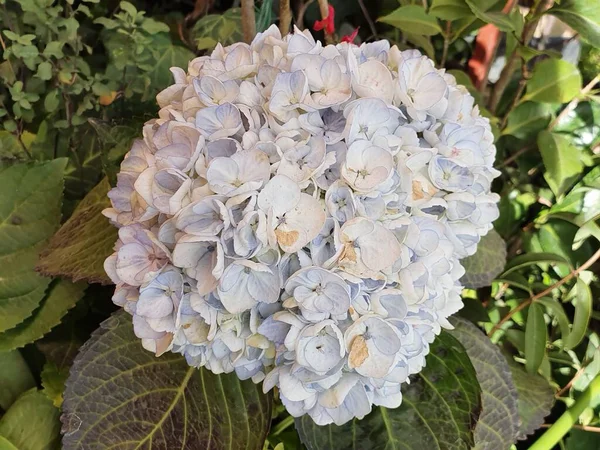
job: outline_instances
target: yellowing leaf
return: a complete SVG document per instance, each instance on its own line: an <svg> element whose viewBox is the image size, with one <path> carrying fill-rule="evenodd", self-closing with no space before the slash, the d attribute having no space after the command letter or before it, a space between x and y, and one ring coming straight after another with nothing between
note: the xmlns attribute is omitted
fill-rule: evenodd
<svg viewBox="0 0 600 450"><path fill-rule="evenodd" d="M103 179L82 201L68 220L51 239L47 247L41 256L37 268L41 273L51 276L63 276L68 277L75 281L84 279L91 283L111 284L110 280L106 274L103 267L104 260L112 253L114 245L117 239L117 231L101 213L103 209L111 205L107 195L110 186L107 179Z"/></svg>

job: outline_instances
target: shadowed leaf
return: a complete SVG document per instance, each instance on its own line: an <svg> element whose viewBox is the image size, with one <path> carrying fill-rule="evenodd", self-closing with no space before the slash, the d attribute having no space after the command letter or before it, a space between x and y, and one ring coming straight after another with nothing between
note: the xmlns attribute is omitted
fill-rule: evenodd
<svg viewBox="0 0 600 450"><path fill-rule="evenodd" d="M394 409L376 407L368 416L361 420L356 419L342 426L317 426L311 418L306 415L296 419L296 427L303 442L309 450L335 450L339 449L372 450L395 449L436 450L461 450L471 448L474 443L473 433L481 408L481 392L474 369L462 345L445 331L431 345L431 351L427 358L426 367L412 379L411 383L403 385L403 401L401 407Z"/></svg>
<svg viewBox="0 0 600 450"><path fill-rule="evenodd" d="M142 348L140 340L133 333L130 316L123 312L118 312L104 322L83 347L71 370L64 397L62 422L64 435L63 446L65 450L127 446L148 449L199 448L206 449L262 449L271 422L271 397L262 393L261 387L249 381L240 381L234 373L226 375L214 375L207 370L190 367L182 356L167 352L159 358Z"/></svg>
<svg viewBox="0 0 600 450"><path fill-rule="evenodd" d="M461 278L461 282L468 288L475 289L491 285L496 276L502 272L506 263L506 245L504 241L496 231L492 229L486 235L482 237L475 254L461 260L461 263L465 269L465 275Z"/></svg>
<svg viewBox="0 0 600 450"><path fill-rule="evenodd" d="M497 346L493 344L485 334L473 324L461 318L455 317L450 320L456 329L450 333L462 343L475 368L482 391L482 412L475 428L475 450L502 450L509 449L516 440L519 429L518 402L517 391L512 379L511 372L506 360Z"/></svg>

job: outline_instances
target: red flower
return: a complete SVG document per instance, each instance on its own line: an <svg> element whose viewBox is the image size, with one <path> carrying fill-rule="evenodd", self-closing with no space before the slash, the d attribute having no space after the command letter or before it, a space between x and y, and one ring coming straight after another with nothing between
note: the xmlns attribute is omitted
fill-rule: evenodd
<svg viewBox="0 0 600 450"><path fill-rule="evenodd" d="M327 34L333 34L335 31L334 17L335 13L334 7L330 4L328 7L329 15L323 19L315 21L313 28L316 32L324 29Z"/></svg>
<svg viewBox="0 0 600 450"><path fill-rule="evenodd" d="M361 27L358 27L354 29L354 30L351 34L343 36L341 39L341 42L353 43L358 34L359 28Z"/></svg>

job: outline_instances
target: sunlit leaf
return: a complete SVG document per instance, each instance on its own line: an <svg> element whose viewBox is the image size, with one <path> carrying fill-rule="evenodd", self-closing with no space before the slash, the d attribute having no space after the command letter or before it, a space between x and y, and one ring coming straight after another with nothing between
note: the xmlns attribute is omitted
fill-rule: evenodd
<svg viewBox="0 0 600 450"><path fill-rule="evenodd" d="M564 60L555 58L551 58L538 62L534 67L531 78L527 83L527 89L526 94L521 101L532 101L546 103L566 103L578 95L582 85L582 78L580 73L576 66Z"/></svg>
<svg viewBox="0 0 600 450"><path fill-rule="evenodd" d="M583 165L579 157L579 152L577 148L572 145L568 137L563 135L544 130L538 134L537 143L545 168L544 177L555 195L559 196L565 193L567 189L571 187L574 182L583 169Z"/></svg>
<svg viewBox="0 0 600 450"><path fill-rule="evenodd" d="M575 312L573 320L573 326L568 338L564 339L564 345L566 349L571 349L576 347L582 341L585 336L591 316L593 305L592 295L590 288L583 279L579 278L571 294L573 297L573 304L575 308Z"/></svg>
<svg viewBox="0 0 600 450"><path fill-rule="evenodd" d="M579 33L585 39L596 47L600 47L600 2L589 0L562 0L561 2L557 2L548 12L567 24Z"/></svg>
<svg viewBox="0 0 600 450"><path fill-rule="evenodd" d="M415 34L431 36L441 33L442 31L436 18L426 13L424 8L420 5L409 5L402 6L391 13L378 19L378 21L388 24L407 32Z"/></svg>

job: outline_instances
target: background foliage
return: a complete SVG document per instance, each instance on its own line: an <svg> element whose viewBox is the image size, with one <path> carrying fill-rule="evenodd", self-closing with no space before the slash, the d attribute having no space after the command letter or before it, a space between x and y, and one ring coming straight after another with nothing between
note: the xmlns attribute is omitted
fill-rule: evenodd
<svg viewBox="0 0 600 450"><path fill-rule="evenodd" d="M260 31L277 22L285 32L290 22L307 29L328 9L324 0L241 0L103 1L95 0L0 0L0 318L0 449L68 449L127 445L150 448L344 449L348 448L535 449L590 450L600 448L600 315L597 270L600 210L600 2L586 0L534 1L474 0L334 0L336 32L314 35L331 43L359 28L356 42L385 38L402 48L418 47L469 89L493 125L498 151L496 167L503 172L493 187L501 196L499 218L475 255L465 260L465 307L453 321L456 330L443 333L433 346L425 369L403 390L404 404L396 410L378 409L363 420L340 427L317 427L306 417L294 422L279 402L249 382L190 368L176 354L156 358L141 348L128 323L110 303L112 287L101 266L110 252L117 233L99 213L107 204L106 192L114 181L120 161L145 122L156 114L155 94L171 83L170 66L186 67L188 60L211 51L219 41L225 45L241 41L250 29ZM566 37L554 34L546 24L552 17L575 30Z"/></svg>

